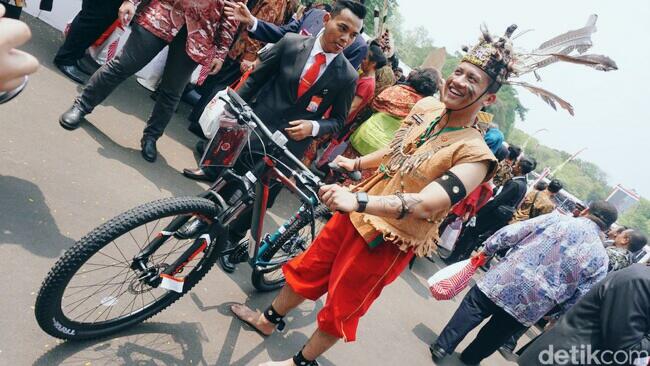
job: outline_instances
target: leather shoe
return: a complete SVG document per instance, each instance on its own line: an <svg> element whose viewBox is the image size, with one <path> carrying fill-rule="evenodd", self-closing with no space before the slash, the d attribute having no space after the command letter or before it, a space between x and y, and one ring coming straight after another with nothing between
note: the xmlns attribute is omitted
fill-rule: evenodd
<svg viewBox="0 0 650 366"><path fill-rule="evenodd" d="M66 76L77 83L84 84L89 80L89 76L84 73L77 65L67 65L55 64L58 69Z"/></svg>
<svg viewBox="0 0 650 366"><path fill-rule="evenodd" d="M188 168L184 169L183 170L182 174L186 177L192 179L201 181L214 182L217 178L211 174L203 169L202 168L190 169L186 169Z"/></svg>
<svg viewBox="0 0 650 366"><path fill-rule="evenodd" d="M141 153L144 159L149 162L153 162L155 161L157 157L156 140L155 140L151 138L146 138L141 140Z"/></svg>
<svg viewBox="0 0 650 366"><path fill-rule="evenodd" d="M74 105L59 117L59 122L62 127L67 130L74 130L78 128L80 124L84 119L86 113L76 106Z"/></svg>
<svg viewBox="0 0 650 366"><path fill-rule="evenodd" d="M446 351L436 344L431 344L429 347L430 352L432 356L432 359L437 362L443 359L448 355Z"/></svg>

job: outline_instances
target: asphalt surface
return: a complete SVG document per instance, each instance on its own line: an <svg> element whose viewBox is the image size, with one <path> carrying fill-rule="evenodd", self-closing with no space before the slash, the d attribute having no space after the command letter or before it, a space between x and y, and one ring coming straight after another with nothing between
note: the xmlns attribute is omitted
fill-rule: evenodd
<svg viewBox="0 0 650 366"><path fill-rule="evenodd" d="M186 130L189 107L182 105L159 142L159 159L151 165L140 157L139 142L144 123L153 106L149 93L130 78L87 118L90 122L74 132L65 131L57 124L58 116L69 107L80 86L66 79L52 65L51 60L61 41L60 32L24 14L25 20L32 26L33 40L23 48L36 55L43 65L22 95L9 104L0 106L0 253L2 259L0 309L0 365L254 365L267 360L286 360L305 343L315 328L316 314L325 301L307 302L289 315L287 331L265 339L229 315L228 306L235 302L245 302L257 308L264 308L275 295L256 293L250 281L250 268L242 264L232 276L215 267L192 291L171 307L147 322L112 338L80 343L62 342L42 332L35 321L33 306L41 282L61 253L94 227L125 210L145 202L169 196L195 195L208 187L182 177L181 168L196 166L192 148L197 139ZM432 365L428 346L442 329L460 303L461 295L451 301L437 302L428 295L426 279L440 268L440 264L421 259L384 291L360 324L357 342L346 344L340 342L320 359L322 365ZM297 207L295 200L285 194L273 209L269 222L279 222ZM484 361L483 365L512 365L497 353ZM460 365L456 354L445 360L441 365ZM461 352L477 332L473 332L457 349Z"/></svg>

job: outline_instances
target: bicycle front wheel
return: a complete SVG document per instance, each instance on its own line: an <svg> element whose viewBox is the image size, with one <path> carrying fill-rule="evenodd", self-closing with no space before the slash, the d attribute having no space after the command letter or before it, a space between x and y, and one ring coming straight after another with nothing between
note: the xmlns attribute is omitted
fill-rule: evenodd
<svg viewBox="0 0 650 366"><path fill-rule="evenodd" d="M283 264L305 251L311 243L311 228L312 216L305 212L298 220L294 221L278 239L264 253L260 258L261 262L273 263L272 265L260 266L255 266L252 275L252 283L257 290L265 292L275 290L283 286L285 282L285 278L281 268ZM331 213L326 206L321 204L314 209L315 230L316 236L331 217Z"/></svg>
<svg viewBox="0 0 650 366"><path fill-rule="evenodd" d="M217 214L217 208L214 203L206 199L195 197L179 197L159 200L145 204L125 212L93 230L65 252L50 271L43 283L36 300L35 314L40 327L54 337L71 340L90 339L109 335L144 321L166 308L188 291L209 271L219 253L209 245L189 261L179 276L184 276L184 293L169 291L143 280L155 278L193 244L199 232L190 237L178 235L169 235L168 231L173 233L191 220L214 218ZM148 258L147 269L133 268L133 260L151 240L161 236L164 230L166 241Z"/></svg>

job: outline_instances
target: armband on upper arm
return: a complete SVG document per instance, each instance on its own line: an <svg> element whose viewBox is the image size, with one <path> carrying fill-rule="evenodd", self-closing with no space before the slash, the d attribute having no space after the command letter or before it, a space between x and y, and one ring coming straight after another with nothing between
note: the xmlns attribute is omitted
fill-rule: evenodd
<svg viewBox="0 0 650 366"><path fill-rule="evenodd" d="M466 189L463 183L453 172L447 170L442 176L435 180L445 191L448 195L450 199L452 207L454 205L466 197L467 194Z"/></svg>

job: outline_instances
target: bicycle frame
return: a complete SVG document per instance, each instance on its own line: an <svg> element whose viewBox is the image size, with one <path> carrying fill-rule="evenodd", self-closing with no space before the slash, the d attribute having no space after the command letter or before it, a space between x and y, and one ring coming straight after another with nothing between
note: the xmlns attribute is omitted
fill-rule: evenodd
<svg viewBox="0 0 650 366"><path fill-rule="evenodd" d="M178 230L194 216L177 217L169 224L149 243L142 250L133 260L131 268L144 271L147 282L153 286L159 286L162 280L163 287L182 293L182 285L176 285L174 276L183 270L184 266L201 252L208 250L207 255L217 249L220 256L230 254L234 249L223 251L226 242L227 226L238 218L252 206L254 213L251 224L253 244L248 247L249 263L254 269L258 266L273 266L280 263L259 261L259 258L282 233L281 229L294 221L286 223L272 235L264 237L262 231L267 208L271 183L276 179L303 202L303 212L306 205L312 210L319 200L314 186L319 185L320 181L312 175L306 176L307 168L281 144L277 142L270 132L255 115L245 110L236 117L253 128L259 126L264 134L273 141L266 148L264 157L241 177L231 168L224 170L212 186L200 196L214 202L218 210L218 215L213 218L199 218L210 223L208 230L197 238L194 243L160 274L160 278L155 277L147 267L148 257L154 253ZM291 159L301 170L303 174L298 173L277 158L282 153ZM225 199L220 193L225 189L233 192ZM290 178L278 168L283 166L290 174ZM300 216L300 210L291 220L297 220ZM314 226L312 222L312 236L314 236Z"/></svg>

